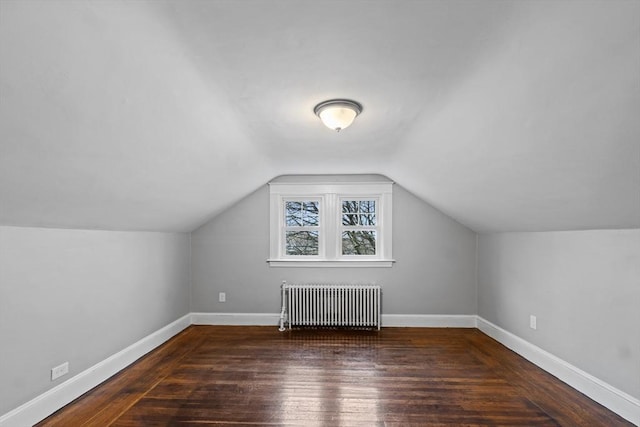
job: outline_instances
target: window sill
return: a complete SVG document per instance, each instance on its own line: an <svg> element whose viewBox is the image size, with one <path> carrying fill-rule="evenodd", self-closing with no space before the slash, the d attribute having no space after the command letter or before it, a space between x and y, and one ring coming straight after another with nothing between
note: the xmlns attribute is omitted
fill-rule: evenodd
<svg viewBox="0 0 640 427"><path fill-rule="evenodd" d="M395 260L391 259L377 260L319 260L321 259L313 260L290 260L268 259L267 261L270 267L303 267L307 268L312 267L354 267L361 268L380 267L387 268L392 267Z"/></svg>

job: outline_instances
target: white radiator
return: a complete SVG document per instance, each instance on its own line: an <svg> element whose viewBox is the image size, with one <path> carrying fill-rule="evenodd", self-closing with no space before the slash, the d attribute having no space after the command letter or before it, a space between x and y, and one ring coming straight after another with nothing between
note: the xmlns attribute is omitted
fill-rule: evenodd
<svg viewBox="0 0 640 427"><path fill-rule="evenodd" d="M321 284L289 284L282 282L282 308L280 322L280 330L285 331L285 322L290 330L293 327L333 327L380 328L381 310L381 287L377 285L343 285Z"/></svg>

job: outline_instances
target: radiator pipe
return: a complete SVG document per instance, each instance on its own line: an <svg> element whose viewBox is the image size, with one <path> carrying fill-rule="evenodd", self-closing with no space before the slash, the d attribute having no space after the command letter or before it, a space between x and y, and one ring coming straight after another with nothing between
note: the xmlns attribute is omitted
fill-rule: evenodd
<svg viewBox="0 0 640 427"><path fill-rule="evenodd" d="M282 306L280 316L280 322L279 331L281 332L285 331L284 322L286 311L286 291L285 289L286 285L286 281L283 280L282 283L281 287L282 291Z"/></svg>

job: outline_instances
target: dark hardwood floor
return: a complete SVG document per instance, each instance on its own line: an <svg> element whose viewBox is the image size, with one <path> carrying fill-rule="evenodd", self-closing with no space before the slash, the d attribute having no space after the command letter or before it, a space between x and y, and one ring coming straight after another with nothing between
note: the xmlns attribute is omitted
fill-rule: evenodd
<svg viewBox="0 0 640 427"><path fill-rule="evenodd" d="M503 426L632 426L621 418L525 360L476 329L384 328L380 331L326 330L303 330L279 332L276 327L192 326L118 374L43 421L37 426L147 426L262 425L325 426Z"/></svg>

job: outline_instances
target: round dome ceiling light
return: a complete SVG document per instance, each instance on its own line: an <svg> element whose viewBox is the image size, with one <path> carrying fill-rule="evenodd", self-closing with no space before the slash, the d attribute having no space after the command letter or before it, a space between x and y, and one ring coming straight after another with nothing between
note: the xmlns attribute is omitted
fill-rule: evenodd
<svg viewBox="0 0 640 427"><path fill-rule="evenodd" d="M314 109L314 113L320 118L324 125L333 130L339 132L352 124L354 120L362 111L362 106L355 101L343 99L333 99L318 104Z"/></svg>

